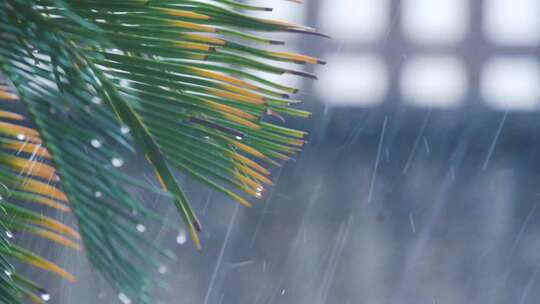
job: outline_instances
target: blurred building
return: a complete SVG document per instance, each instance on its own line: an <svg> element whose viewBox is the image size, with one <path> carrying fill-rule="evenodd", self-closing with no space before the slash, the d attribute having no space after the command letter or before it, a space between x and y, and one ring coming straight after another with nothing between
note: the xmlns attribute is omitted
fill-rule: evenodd
<svg viewBox="0 0 540 304"><path fill-rule="evenodd" d="M302 5L289 1L254 1L250 2L277 7L274 12L260 15L308 24L332 36L332 40L292 35L285 36L294 50L325 58L329 64L315 68L305 67L320 76L317 82L290 77L290 83L301 87L302 107L313 112L311 120L289 121L295 127L310 130L310 143L297 160L276 169L275 184L266 201L247 210L191 181L183 180L206 227L203 252L196 252L181 232L150 226L145 232L176 251L180 262L156 270L156 276L167 278L170 290L162 295L164 303L209 304L246 303L261 304L364 303L368 304L521 303L537 303L540 296L540 284L537 279L540 265L540 118L540 0L308 0ZM77 268L81 279L75 288L62 288L61 303L118 303L118 297L99 283L79 259L65 261L69 269ZM178 221L173 205L165 201L156 201L153 206Z"/></svg>

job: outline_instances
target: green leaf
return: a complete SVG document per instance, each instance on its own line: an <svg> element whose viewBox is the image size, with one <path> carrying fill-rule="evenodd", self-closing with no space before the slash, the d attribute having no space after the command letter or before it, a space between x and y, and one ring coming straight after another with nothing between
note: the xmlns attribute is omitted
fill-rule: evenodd
<svg viewBox="0 0 540 304"><path fill-rule="evenodd" d="M325 64L321 59L274 49L285 42L265 37L265 33L283 32L325 36L312 28L250 16L251 11L271 11L269 7L254 6L232 0L5 0L0 3L0 76L10 80L0 84L0 191L4 200L0 202L0 233L15 230L45 238L73 249L81 248L77 241L80 233L83 248L92 263L113 286L133 300L142 303L153 303L152 290L161 285L148 279L147 273L161 263L142 250L150 247L160 258L173 259L173 255L133 230L138 223L156 221L177 228L130 195L126 188L135 187L172 199L197 248L202 246L198 236L203 227L175 175L181 172L247 206L251 205L250 198L260 199L271 184L270 167L293 157L305 143L305 133L276 123L266 122L265 117L308 117L310 113L294 108L299 102L292 97L299 89L265 79L265 74L282 75L288 74L315 79L314 75L301 71L304 64ZM42 289L14 270L8 258L15 258L72 279L68 272L0 236L0 268L11 275L0 277L0 303L16 303L26 298L39 303ZM135 154L144 154L163 189L126 175L120 167ZM73 213L77 220L78 231L36 211L35 207ZM297 63L298 69L284 68L281 63ZM26 111L13 110L13 105L22 102Z"/></svg>

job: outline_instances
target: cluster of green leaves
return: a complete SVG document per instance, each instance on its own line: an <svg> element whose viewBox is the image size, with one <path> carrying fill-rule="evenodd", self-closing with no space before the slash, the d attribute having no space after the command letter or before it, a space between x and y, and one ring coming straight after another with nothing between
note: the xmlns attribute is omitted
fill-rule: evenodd
<svg viewBox="0 0 540 304"><path fill-rule="evenodd" d="M136 186L170 197L175 204L196 246L201 247L198 235L202 226L174 174L177 169L244 205L251 206L247 197L261 198L266 185L272 185L267 166L287 160L303 146L305 133L268 122L266 116L292 116L307 117L309 113L290 107L297 102L290 97L297 89L263 79L258 73L289 74L313 78L311 74L279 66L281 61L302 64L324 63L318 59L298 54L268 50L267 45L278 45L284 42L260 37L259 32L285 32L321 35L311 28L249 16L249 11L270 10L229 0L2 0L0 4L0 71L17 90L12 92L7 84L0 86L0 99L15 101L20 98L26 107L31 127L19 114L9 111L0 111L0 179L4 190L0 213L0 232L27 231L77 249L78 233L63 224L19 205L18 201L33 202L75 214L83 246L91 262L117 290L140 303L153 303L150 292L155 284L146 276L146 266L155 268L157 262L144 252L145 246L151 248L166 258L173 258L172 254L145 240L133 229L138 222L160 218L126 192L126 186ZM50 262L13 244L1 234L0 239L0 279L0 303L16 303L26 296L38 303L44 299L36 295L44 292L32 282L20 276L5 257L11 257L57 273L70 280L74 279L70 274ZM145 155L163 189L155 189L118 171L127 156L135 151Z"/></svg>

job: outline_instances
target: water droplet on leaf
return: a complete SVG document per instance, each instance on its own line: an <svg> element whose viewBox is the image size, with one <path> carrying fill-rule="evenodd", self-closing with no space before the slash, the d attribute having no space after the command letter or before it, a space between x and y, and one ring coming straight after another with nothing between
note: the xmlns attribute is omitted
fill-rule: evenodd
<svg viewBox="0 0 540 304"><path fill-rule="evenodd" d="M116 167L121 167L124 163L125 162L121 159L116 157L111 160L113 166Z"/></svg>
<svg viewBox="0 0 540 304"><path fill-rule="evenodd" d="M119 293L118 295L118 299L124 304L131 304L131 299L128 297L123 293Z"/></svg>
<svg viewBox="0 0 540 304"><path fill-rule="evenodd" d="M91 101L93 101L91 102L98 105L102 104L102 100L98 97L93 97Z"/></svg>
<svg viewBox="0 0 540 304"><path fill-rule="evenodd" d="M120 80L120 86L123 87L129 87L129 81L125 79L121 79L123 80Z"/></svg>
<svg viewBox="0 0 540 304"><path fill-rule="evenodd" d="M123 135L124 133L124 135L129 133L130 132L130 128L127 126L121 126L120 130Z"/></svg>
<svg viewBox="0 0 540 304"><path fill-rule="evenodd" d="M100 148L102 145L101 141L100 141L97 139L92 139L91 141L91 145L95 148Z"/></svg>
<svg viewBox="0 0 540 304"><path fill-rule="evenodd" d="M168 270L166 266L165 265L161 265L160 267L159 265L158 272L161 274L166 274Z"/></svg>
<svg viewBox="0 0 540 304"><path fill-rule="evenodd" d="M142 233L146 231L146 227L145 226L141 224L137 224L136 227L137 231Z"/></svg>

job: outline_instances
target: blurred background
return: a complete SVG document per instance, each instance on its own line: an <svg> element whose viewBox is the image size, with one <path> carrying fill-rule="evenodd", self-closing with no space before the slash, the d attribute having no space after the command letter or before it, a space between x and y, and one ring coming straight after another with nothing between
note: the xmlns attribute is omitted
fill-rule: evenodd
<svg viewBox="0 0 540 304"><path fill-rule="evenodd" d="M256 1L251 3L276 7L274 12L260 15L306 24L332 36L331 40L291 35L282 36L293 50L327 59L328 65L306 69L317 74L320 80L315 82L291 77L289 83L301 87L302 108L314 112L311 120L288 120L293 127L308 130L310 143L296 160L274 170L274 185L266 199L251 209L243 208L189 179L182 180L204 225L204 250L197 253L183 232L143 224L134 228L177 252L180 261L157 268L154 274L167 282L169 289L160 295L162 303L210 304L397 303L401 304L488 303L537 303L540 296L540 264L540 174L540 0L310 0L301 5L288 1ZM79 275L79 282L73 286L61 285L52 296L60 303L130 303L105 287L88 268L84 258L51 246L50 251L65 267ZM172 203L144 194L136 194L174 221L179 221ZM137 176L150 179L150 173L141 173L135 160L127 166ZM37 279L47 280L48 274L36 273Z"/></svg>

